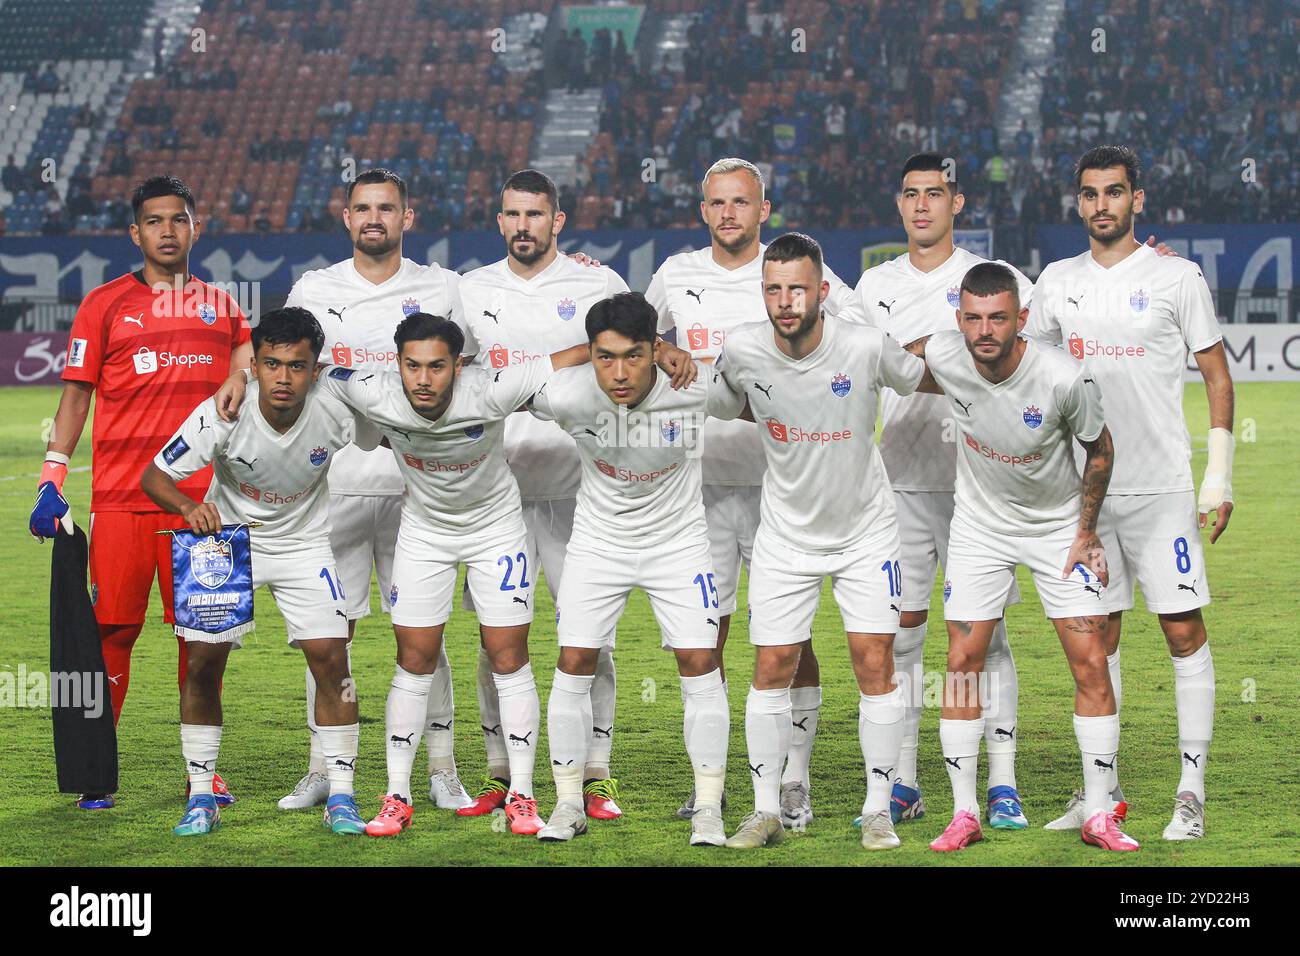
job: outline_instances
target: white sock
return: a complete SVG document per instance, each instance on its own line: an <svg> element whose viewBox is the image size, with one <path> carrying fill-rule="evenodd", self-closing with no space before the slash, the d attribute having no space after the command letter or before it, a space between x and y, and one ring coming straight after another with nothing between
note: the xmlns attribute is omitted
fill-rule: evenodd
<svg viewBox="0 0 1300 956"><path fill-rule="evenodd" d="M928 620L914 627L897 629L893 647L895 679L904 696L904 722L897 771L894 779L909 787L917 788L917 756L924 687L923 666L923 647L928 625Z"/></svg>
<svg viewBox="0 0 1300 956"><path fill-rule="evenodd" d="M548 740L553 775L555 780L557 803L567 799L582 802L583 777L590 737L593 676L568 674L556 668L548 705Z"/></svg>
<svg viewBox="0 0 1300 956"><path fill-rule="evenodd" d="M821 686L791 688L792 732L788 757L780 783L801 783L806 787L810 786L809 767L822 699Z"/></svg>
<svg viewBox="0 0 1300 956"><path fill-rule="evenodd" d="M1213 663L1208 642L1188 657L1173 658L1175 694L1182 768L1177 793L1191 791L1202 803L1205 798L1204 787L1205 767L1212 737L1216 683Z"/></svg>
<svg viewBox="0 0 1300 956"><path fill-rule="evenodd" d="M424 735L430 775L439 770L455 771L454 750L454 696L450 665L445 653L445 645L440 650L437 666L434 673L426 706L426 715Z"/></svg>
<svg viewBox="0 0 1300 956"><path fill-rule="evenodd" d="M182 754L185 760L190 787L190 796L212 794L213 781L222 733L222 725L205 725L181 723Z"/></svg>
<svg viewBox="0 0 1300 956"><path fill-rule="evenodd" d="M984 717L971 720L940 719L939 733L942 753L954 795L954 816L964 809L979 818L980 811L976 793L979 749L984 729Z"/></svg>
<svg viewBox="0 0 1300 956"><path fill-rule="evenodd" d="M306 708L310 745L309 773L325 773L326 769L315 716L317 689L314 676L309 666L306 669Z"/></svg>
<svg viewBox="0 0 1300 956"><path fill-rule="evenodd" d="M412 800L411 781L412 767L422 731L427 705L427 699L432 681L432 674L414 674L398 666L391 684L385 710L386 739L387 743L386 758L388 778L387 794L403 797L408 802Z"/></svg>
<svg viewBox="0 0 1300 956"><path fill-rule="evenodd" d="M476 678L476 687L481 725L484 737L488 773L491 777L505 779L509 778L509 759L504 732L501 726L500 709L496 686L493 677L489 656L485 648L480 645Z"/></svg>
<svg viewBox="0 0 1300 956"><path fill-rule="evenodd" d="M330 796L353 793L355 767L359 746L359 722L347 725L329 726L319 726L318 732L324 756L326 771L329 777Z"/></svg>
<svg viewBox="0 0 1300 956"><path fill-rule="evenodd" d="M584 779L607 779L610 775L610 759L615 709L616 676L612 648L607 645L599 649L596 669L590 695L591 709L590 741L587 751Z"/></svg>
<svg viewBox="0 0 1300 956"><path fill-rule="evenodd" d="M1017 747L1016 732L1018 712L1018 680L1014 660L1008 641L1005 619L1001 619L995 626L986 656L983 674L992 692L984 713L984 736L989 765L987 789L999 786L1016 787L1015 760Z"/></svg>
<svg viewBox="0 0 1300 956"><path fill-rule="evenodd" d="M867 794L863 809L863 815L889 809L893 783L896 779L897 763L904 727L904 697L902 689L897 686L885 695L860 695L858 730L867 776Z"/></svg>
<svg viewBox="0 0 1300 956"><path fill-rule="evenodd" d="M716 669L708 674L694 677L680 677L684 700L684 735L685 747L693 768L696 796L695 806L720 806L724 787L730 728L729 712L720 671Z"/></svg>
<svg viewBox="0 0 1300 956"><path fill-rule="evenodd" d="M1122 691L1120 652L1118 646L1115 653L1107 656L1107 663L1116 703L1116 714L1120 714ZM1111 799L1117 802L1124 801L1123 791L1118 778L1118 763L1116 758L1110 795Z"/></svg>
<svg viewBox="0 0 1300 956"><path fill-rule="evenodd" d="M1086 815L1090 817L1099 810L1110 810L1109 797L1115 758L1118 749L1120 732L1118 715L1082 717L1076 714L1073 719L1076 737L1082 758L1084 782L1084 796Z"/></svg>
<svg viewBox="0 0 1300 956"><path fill-rule="evenodd" d="M510 674L493 674L500 706L502 733L506 736L510 776L509 790L523 797L533 797L533 777L540 722L540 704L534 676L529 663L525 663L521 668Z"/></svg>
<svg viewBox="0 0 1300 956"><path fill-rule="evenodd" d="M787 757L792 733L791 714L791 698L789 688L777 688L761 690L751 686L747 697L745 715L748 758L754 788L755 810L779 815L780 776Z"/></svg>

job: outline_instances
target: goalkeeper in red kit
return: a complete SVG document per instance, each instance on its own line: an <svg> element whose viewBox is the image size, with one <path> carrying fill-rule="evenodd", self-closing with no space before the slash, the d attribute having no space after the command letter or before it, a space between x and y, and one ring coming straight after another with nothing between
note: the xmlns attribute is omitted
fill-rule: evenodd
<svg viewBox="0 0 1300 956"><path fill-rule="evenodd" d="M129 235L144 257L143 268L95 288L84 299L75 316L62 375L64 385L40 478L29 530L39 541L55 535L69 508L61 493L69 462L84 429L92 399L96 395L92 445L92 489L88 535L91 597L101 638L115 721L119 719L129 683L131 650L144 625L151 587L156 573L166 622L173 622L171 537L155 532L187 526L184 521L159 509L140 489L140 477L157 452L199 402L216 391L231 372L249 367L252 352L248 320L229 294L190 275L189 254L200 233L192 192L178 179L156 175L137 186L131 197L134 219ZM212 478L207 467L178 485L193 500L202 501ZM113 807L112 794L83 794L77 804L84 810ZM214 793L222 804L234 802L224 785L214 780ZM186 674L186 645L178 639L180 682Z"/></svg>

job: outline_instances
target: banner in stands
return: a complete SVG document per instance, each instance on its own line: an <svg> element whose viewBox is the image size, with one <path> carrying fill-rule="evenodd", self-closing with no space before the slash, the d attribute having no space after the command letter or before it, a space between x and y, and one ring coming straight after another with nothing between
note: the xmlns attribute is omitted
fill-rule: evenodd
<svg viewBox="0 0 1300 956"><path fill-rule="evenodd" d="M627 48L631 50L635 45L645 6L635 5L619 5L615 6L567 6L563 8L565 13L565 28L568 33L577 28L589 46L596 31L602 28L609 29L611 42L615 42L618 31L622 30Z"/></svg>

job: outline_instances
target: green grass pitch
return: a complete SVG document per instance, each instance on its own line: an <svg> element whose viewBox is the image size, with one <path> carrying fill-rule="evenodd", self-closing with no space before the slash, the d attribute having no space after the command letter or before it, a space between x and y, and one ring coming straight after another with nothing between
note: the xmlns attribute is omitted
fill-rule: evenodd
<svg viewBox="0 0 1300 956"><path fill-rule="evenodd" d="M827 589L814 627L825 698L812 763L814 823L776 848L748 853L687 846L689 826L672 815L692 785L681 737L682 712L673 658L662 651L645 596L634 594L619 629L617 718L613 759L625 817L592 826L588 835L569 845L553 845L495 830L492 818L458 819L419 792L413 829L394 840L344 839L323 831L319 811L283 812L274 805L306 768L302 657L285 643L283 623L265 591L257 596L258 631L232 659L225 683L225 729L220 768L239 798L210 838L181 840L170 833L182 812L175 641L159 619L158 603L135 651L130 695L119 730L122 787L117 810L85 814L56 790L49 711L0 707L0 863L11 865L451 865L484 864L581 865L1270 865L1296 862L1299 779L1295 759L1300 664L1294 646L1300 560L1284 536L1296 526L1300 464L1300 388L1292 384L1250 383L1238 385L1235 490L1239 505L1227 535L1207 553L1215 602L1206 611L1218 681L1215 733L1208 773L1207 838L1189 844L1162 842L1178 772L1171 666L1154 617L1139 609L1127 617L1120 768L1130 807L1128 832L1144 844L1139 854L1106 854L1083 845L1076 834L1043 831L1041 825L1057 815L1081 774L1071 724L1072 690L1063 655L1024 575L1025 602L1009 613L1009 629L1020 677L1019 785L1032 828L1016 834L986 830L986 842L960 854L940 855L926 849L950 817L950 792L938 750L936 709L925 710L919 759L929 814L899 828L902 849L881 855L862 851L850 822L862 806L863 770L857 735L857 696L838 613ZM47 421L58 402L56 388L0 389L0 579L3 589L0 671L48 669L48 548L35 545L25 530ZM384 785L383 708L393 665L394 641L381 613L360 623L353 659L361 699L362 745L356 789L363 817L374 814ZM457 610L446 632L457 697L456 751L463 780L473 788L485 766L474 691L475 633L471 616ZM732 719L727 825L730 833L751 803L745 760L743 703L753 658L741 613L728 646ZM531 648L544 707L556 656L550 599L541 588ZM937 595L925 658L927 670L943 670L945 644ZM1204 436L1208 418L1202 386L1190 385L1185 397L1192 436ZM88 513L89 473L71 475L66 490L79 521ZM544 746L538 756L539 801L545 815L554 802ZM89 463L89 427L73 466ZM1202 447L1193 465L1198 480L1205 460Z"/></svg>

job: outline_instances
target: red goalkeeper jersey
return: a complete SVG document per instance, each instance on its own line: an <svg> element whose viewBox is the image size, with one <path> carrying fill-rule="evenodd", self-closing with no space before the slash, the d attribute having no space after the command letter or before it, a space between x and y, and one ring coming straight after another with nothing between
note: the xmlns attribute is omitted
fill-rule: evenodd
<svg viewBox="0 0 1300 956"><path fill-rule="evenodd" d="M194 277L180 290L154 291L137 271L91 290L78 309L70 336L63 380L93 384L96 392L92 445L92 511L155 512L159 510L140 488L141 477L148 464L195 407L214 392L229 374L231 352L251 337L247 319L230 295ZM179 484L180 489L195 500L202 500L212 477L207 467Z"/></svg>

